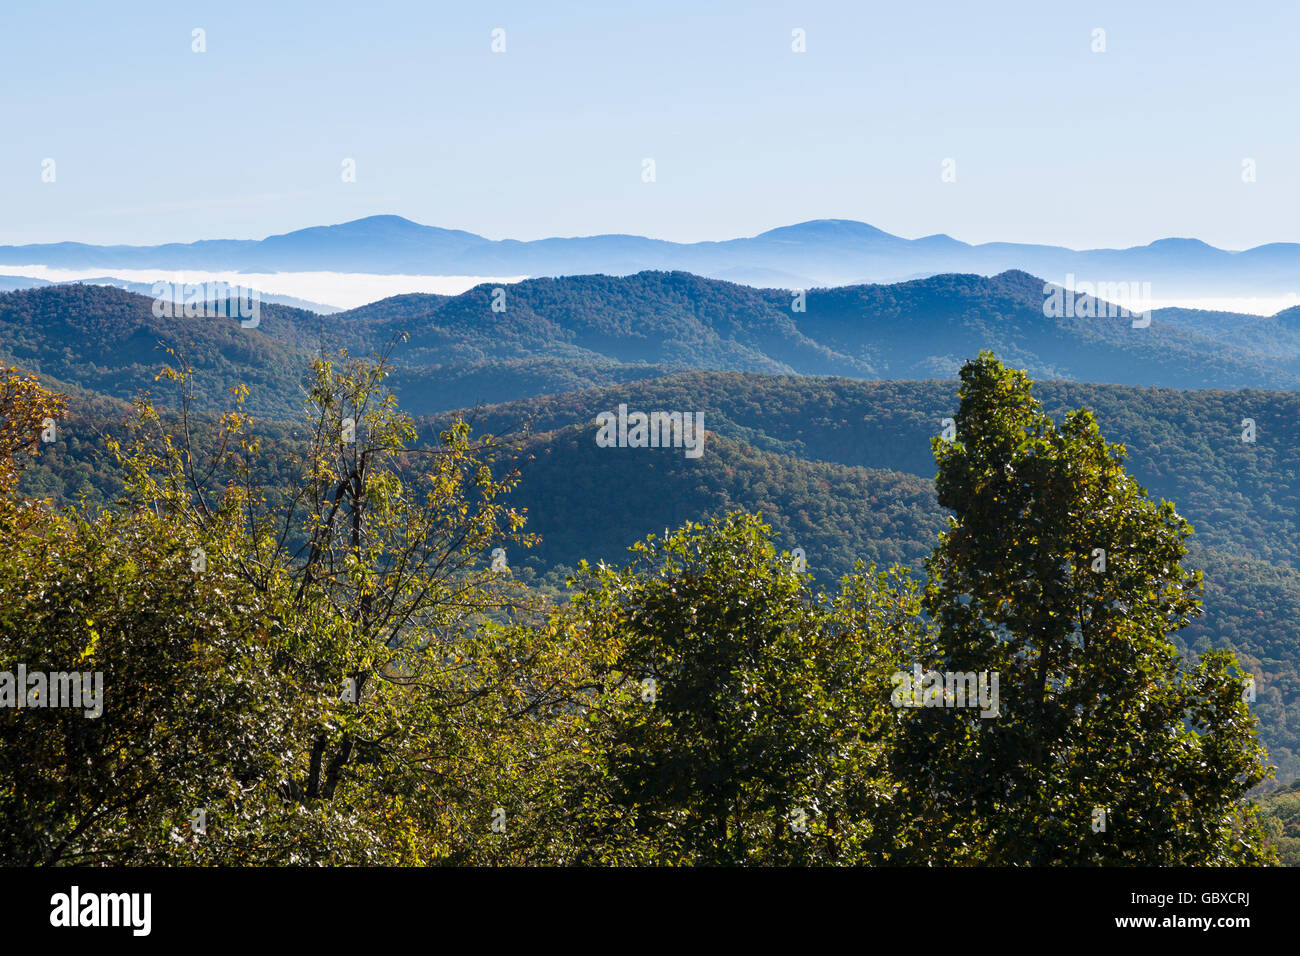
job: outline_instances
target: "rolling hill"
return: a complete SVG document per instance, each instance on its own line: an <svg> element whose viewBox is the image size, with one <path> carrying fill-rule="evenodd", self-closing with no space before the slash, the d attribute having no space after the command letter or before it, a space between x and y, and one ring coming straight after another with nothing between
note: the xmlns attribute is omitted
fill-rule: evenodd
<svg viewBox="0 0 1300 956"><path fill-rule="evenodd" d="M799 312L789 292L756 289L681 273L649 272L623 278L596 276L528 280L501 290L481 286L455 297L406 295L328 317L283 305L263 304L260 326L244 330L233 319L156 318L149 298L109 287L60 285L0 294L0 358L126 400L150 385L165 357L158 347L182 348L195 367L212 371L202 402L217 408L221 392L238 377L251 386L250 409L282 418L296 415L302 373L320 347L369 353L391 345L396 387L406 407L416 414L652 377L686 368L881 379L951 378L964 358L988 348L1037 378L1178 387L1300 389L1300 342L1258 331L1245 317L1156 313L1149 327L1135 329L1127 318L1047 318L1042 281L1018 271L995 276L946 275L888 286L872 285L808 291ZM1271 324L1290 329L1295 317L1282 312Z"/></svg>

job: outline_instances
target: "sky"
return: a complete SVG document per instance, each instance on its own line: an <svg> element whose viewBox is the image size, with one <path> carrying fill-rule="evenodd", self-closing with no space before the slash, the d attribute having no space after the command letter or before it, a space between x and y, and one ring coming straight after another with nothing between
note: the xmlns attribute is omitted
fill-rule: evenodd
<svg viewBox="0 0 1300 956"><path fill-rule="evenodd" d="M733 238L815 218L857 219L906 238L945 233L966 241L1040 242L1082 248L1132 246L1169 236L1194 237L1231 250L1300 238L1300 124L1294 122L1300 4L1172 2L739 2L567 3L307 2L106 2L8 5L0 38L0 245L66 241L138 244L265 236L382 213L501 239L627 233L684 241ZM493 52L494 30L504 30L504 52Z"/></svg>

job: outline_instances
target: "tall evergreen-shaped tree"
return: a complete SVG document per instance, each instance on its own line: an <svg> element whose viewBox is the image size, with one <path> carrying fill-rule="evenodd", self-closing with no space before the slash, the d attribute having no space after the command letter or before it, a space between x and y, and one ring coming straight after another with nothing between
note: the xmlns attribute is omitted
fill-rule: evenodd
<svg viewBox="0 0 1300 956"><path fill-rule="evenodd" d="M936 626L932 660L920 663L939 672L988 672L999 676L999 716L982 716L977 708L929 707L913 710L899 758L908 801L919 823L914 851L918 860L1007 864L1197 864L1261 862L1269 856L1252 813L1242 809L1241 798L1268 773L1244 691L1245 676L1229 653L1207 653L1194 665L1181 657L1169 637L1200 614L1201 573L1181 566L1192 528L1168 501L1153 502L1123 466L1124 448L1106 443L1091 412L1075 411L1057 426L1032 397L1030 379L984 353L963 368L955 440L935 439L938 499L953 515L929 563L925 606Z"/></svg>

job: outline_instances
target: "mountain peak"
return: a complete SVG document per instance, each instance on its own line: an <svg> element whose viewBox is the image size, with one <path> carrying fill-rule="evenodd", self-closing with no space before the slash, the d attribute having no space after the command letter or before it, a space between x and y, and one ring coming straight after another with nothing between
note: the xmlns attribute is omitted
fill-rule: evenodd
<svg viewBox="0 0 1300 956"><path fill-rule="evenodd" d="M770 230L760 234L756 238L770 238L791 241L801 240L830 241L873 239L895 240L900 238L863 222L841 219L821 219L807 221Z"/></svg>
<svg viewBox="0 0 1300 956"><path fill-rule="evenodd" d="M396 214L378 214L353 220L340 224L346 226L364 224L398 225L410 227L427 228L423 225Z"/></svg>
<svg viewBox="0 0 1300 956"><path fill-rule="evenodd" d="M293 237L326 237L378 241L394 239L398 240L428 236L456 236L481 240L478 236L467 232L422 224L391 213L370 216L335 224L309 227L270 237L269 240L281 240Z"/></svg>
<svg viewBox="0 0 1300 956"><path fill-rule="evenodd" d="M1153 241L1145 248L1181 252L1210 250L1216 252L1222 251L1199 239L1179 237L1170 237Z"/></svg>

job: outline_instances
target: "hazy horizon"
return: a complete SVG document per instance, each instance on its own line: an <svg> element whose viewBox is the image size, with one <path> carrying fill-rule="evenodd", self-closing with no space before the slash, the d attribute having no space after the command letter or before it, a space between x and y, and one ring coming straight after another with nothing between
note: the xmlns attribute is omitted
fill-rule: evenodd
<svg viewBox="0 0 1300 956"><path fill-rule="evenodd" d="M979 10L947 0L921 8L866 9L841 0L812 4L758 2L724 11L671 0L646 11L500 3L487 10L431 9L408 0L371 5L372 16L294 1L272 7L179 9L160 2L141 3L132 17L100 5L16 8L0 41L0 72L13 90L0 172L4 244L59 242L148 245L213 237L252 238L399 209L411 220L515 239L627 233L687 242L755 234L777 225L826 218L853 218L908 237L947 233L968 242L1050 243L1077 249L1132 247L1171 236L1194 237L1225 250L1298 240L1290 211L1300 204L1300 132L1284 121L1300 9L1262 7L1235 18L1208 2L1184 3L1174 12L1110 2L1055 8L1018 0Z"/></svg>

